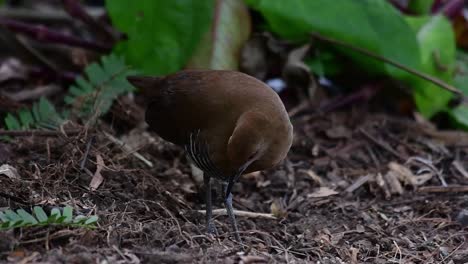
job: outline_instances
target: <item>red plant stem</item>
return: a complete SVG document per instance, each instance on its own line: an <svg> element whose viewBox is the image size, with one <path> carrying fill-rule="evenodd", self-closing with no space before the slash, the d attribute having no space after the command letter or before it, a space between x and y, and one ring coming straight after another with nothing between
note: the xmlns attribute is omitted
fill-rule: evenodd
<svg viewBox="0 0 468 264"><path fill-rule="evenodd" d="M449 1L437 11L441 13L442 13L447 17L450 19L452 19L456 17L463 9L464 5L464 0L452 0L450 1Z"/></svg>
<svg viewBox="0 0 468 264"><path fill-rule="evenodd" d="M60 71L56 72L46 68L33 67L29 67L28 70L29 75L32 77L50 80L51 79L57 79L65 82L70 83L74 82L76 78L79 74L75 72L64 71Z"/></svg>
<svg viewBox="0 0 468 264"><path fill-rule="evenodd" d="M80 20L88 26L90 30L95 32L99 36L103 36L107 40L113 42L117 41L112 31L107 27L88 14L82 6L79 1L75 0L61 0L67 13L71 16Z"/></svg>
<svg viewBox="0 0 468 264"><path fill-rule="evenodd" d="M346 106L351 105L364 101L368 101L377 94L377 92L383 87L379 84L369 84L364 86L359 90L355 92L345 96L337 98L326 104L320 107L320 112L330 112L335 110Z"/></svg>
<svg viewBox="0 0 468 264"><path fill-rule="evenodd" d="M102 52L109 52L112 48L112 46L97 42L90 41L78 38L71 35L65 34L55 31L49 29L43 26L38 26L9 19L0 19L0 25L4 26L10 30L18 33L22 33L40 41L47 42L63 44L71 46L79 47L97 51Z"/></svg>

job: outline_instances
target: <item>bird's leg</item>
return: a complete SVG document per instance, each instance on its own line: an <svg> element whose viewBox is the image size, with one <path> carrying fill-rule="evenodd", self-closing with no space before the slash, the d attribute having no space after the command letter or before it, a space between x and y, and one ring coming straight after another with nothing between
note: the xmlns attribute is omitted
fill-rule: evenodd
<svg viewBox="0 0 468 264"><path fill-rule="evenodd" d="M212 221L212 207L211 186L211 178L207 173L203 173L203 174L205 189L206 195L205 193L206 211L206 228L208 233L211 234L215 234L216 230L214 225Z"/></svg>
<svg viewBox="0 0 468 264"><path fill-rule="evenodd" d="M242 243L239 233L233 209L232 200L232 194L230 193L225 196L225 204L228 216L229 219L233 230L234 230L234 235L237 242ZM227 188L226 186L226 190L227 192Z"/></svg>

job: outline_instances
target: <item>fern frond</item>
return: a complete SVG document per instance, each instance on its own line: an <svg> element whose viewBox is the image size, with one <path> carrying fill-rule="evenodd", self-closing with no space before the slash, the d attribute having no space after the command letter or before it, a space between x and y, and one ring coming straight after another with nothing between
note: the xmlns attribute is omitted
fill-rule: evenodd
<svg viewBox="0 0 468 264"><path fill-rule="evenodd" d="M52 209L50 215L47 215L42 207L36 206L33 209L32 214L23 209L19 209L15 212L9 209L0 212L0 230L5 229L9 229L19 227L31 227L53 225L59 225L77 227L94 228L99 218L95 215L91 216L78 215L73 218L73 207L67 206L63 209L63 213L57 208Z"/></svg>
<svg viewBox="0 0 468 264"><path fill-rule="evenodd" d="M64 121L63 116L57 111L52 103L45 98L41 98L38 102L34 103L31 109L23 109L19 110L16 114L8 113L4 120L7 130L21 130L35 128L39 128L54 129L60 126Z"/></svg>
<svg viewBox="0 0 468 264"><path fill-rule="evenodd" d="M109 110L114 100L119 96L126 93L134 91L135 88L126 80L126 76L136 74L126 66L124 59L113 54L107 56L103 56L99 64L97 63L90 64L85 70L86 79L82 77L77 78L76 83L70 87L69 92L65 98L67 104L73 105L74 111L79 117L87 118L97 113L97 117L106 114Z"/></svg>

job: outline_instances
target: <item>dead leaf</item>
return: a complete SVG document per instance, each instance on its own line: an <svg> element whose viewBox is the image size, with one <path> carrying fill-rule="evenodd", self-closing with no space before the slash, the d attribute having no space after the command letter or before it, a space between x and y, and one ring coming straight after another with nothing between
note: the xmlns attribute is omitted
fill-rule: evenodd
<svg viewBox="0 0 468 264"><path fill-rule="evenodd" d="M434 173L432 172L425 173L420 175L415 175L406 167L395 162L390 162L388 165L389 169L398 177L398 179L406 184L409 184L415 187L423 184L430 180L434 175Z"/></svg>
<svg viewBox="0 0 468 264"><path fill-rule="evenodd" d="M311 73L310 69L303 61L304 57L306 56L311 46L307 44L296 49L291 51L289 55L286 63L283 69L283 77L289 87L296 91L298 98L302 101L308 101L313 98L318 86L317 81Z"/></svg>
<svg viewBox="0 0 468 264"><path fill-rule="evenodd" d="M401 184L396 173L393 171L388 171L384 176L385 182L388 184L389 188L391 194L397 194L401 195L403 193L403 189Z"/></svg>
<svg viewBox="0 0 468 264"><path fill-rule="evenodd" d="M26 69L24 66L18 59L14 58L8 58L3 61L0 65L0 82L3 82L12 79L25 79L26 77Z"/></svg>
<svg viewBox="0 0 468 264"><path fill-rule="evenodd" d="M281 218L283 218L287 216L287 212L286 210L278 200L274 200L270 206L271 214L276 217Z"/></svg>
<svg viewBox="0 0 468 264"><path fill-rule="evenodd" d="M452 163L452 164L460 173L464 177L468 179L468 172L463 166L460 161L457 160Z"/></svg>
<svg viewBox="0 0 468 264"><path fill-rule="evenodd" d="M312 181L316 183L320 186L323 186L325 184L322 178L315 173L315 172L311 170L300 169L299 168L298 173L303 173L305 174L312 179Z"/></svg>
<svg viewBox="0 0 468 264"><path fill-rule="evenodd" d="M331 139L350 138L353 132L344 126L339 125L326 130L325 132L327 136Z"/></svg>
<svg viewBox="0 0 468 264"><path fill-rule="evenodd" d="M308 198L321 198L330 196L338 194L338 192L331 189L327 187L321 187L312 193L307 195Z"/></svg>
<svg viewBox="0 0 468 264"><path fill-rule="evenodd" d="M100 154L97 154L96 157L96 161L97 165L96 170L91 181L90 185L89 185L91 190L94 191L101 185L104 179L101 173L101 172L105 165L103 160Z"/></svg>
<svg viewBox="0 0 468 264"><path fill-rule="evenodd" d="M19 179L20 177L20 176L17 171L13 166L6 164L2 164L4 165L0 166L0 175L4 175L8 177L8 178L15 179Z"/></svg>

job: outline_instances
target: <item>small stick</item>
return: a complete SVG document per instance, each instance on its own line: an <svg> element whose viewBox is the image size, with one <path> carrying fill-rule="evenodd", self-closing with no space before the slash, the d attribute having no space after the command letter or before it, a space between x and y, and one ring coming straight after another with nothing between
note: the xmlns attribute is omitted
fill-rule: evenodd
<svg viewBox="0 0 468 264"><path fill-rule="evenodd" d="M92 16L88 14L81 4L79 0L61 0L67 13L74 17L79 19L88 25L89 29L97 33L101 33L108 40L112 42L116 40L113 34L105 25L101 23Z"/></svg>
<svg viewBox="0 0 468 264"><path fill-rule="evenodd" d="M382 61L405 71L415 75L432 83L442 88L460 96L463 96L463 93L455 87L450 85L447 83L439 79L417 70L404 65L400 63L370 51L338 40L323 36L317 33L311 33L312 37L316 39L338 45L345 47L375 59Z"/></svg>
<svg viewBox="0 0 468 264"><path fill-rule="evenodd" d="M149 167L152 168L154 164L139 153L131 149L130 147L120 140L116 138L110 134L103 132L108 139L114 143L118 145L126 151L128 152L134 156L139 159Z"/></svg>
<svg viewBox="0 0 468 264"><path fill-rule="evenodd" d="M261 218L266 219L277 220L278 218L272 214L264 213L260 213L252 212L237 210L233 210L234 214L234 215L239 216L251 218ZM227 213L226 209L216 209L212 211L213 216L214 215L221 215L225 216L228 214ZM197 212L204 214L206 214L206 211L204 210L197 210Z"/></svg>
<svg viewBox="0 0 468 264"><path fill-rule="evenodd" d="M85 168L86 162L88 159L89 152L92 144L94 143L95 139L95 135L92 135L86 146L85 154L84 155L82 161L80 165L80 169L83 170Z"/></svg>
<svg viewBox="0 0 468 264"><path fill-rule="evenodd" d="M39 41L49 42L54 43L63 44L71 46L80 47L98 51L101 52L109 52L112 48L112 46L102 43L85 40L68 34L64 34L47 28L43 26L38 26L25 23L9 19L2 18L0 21L0 25L5 27L13 31L18 33L22 33L31 37Z"/></svg>
<svg viewBox="0 0 468 264"><path fill-rule="evenodd" d="M60 131L52 131L42 130L36 129L38 130L0 130L0 136L7 136L20 137L31 136L48 137L52 137L64 135L66 136L71 135L76 135L81 133L81 130L78 129L65 131L64 132Z"/></svg>
<svg viewBox="0 0 468 264"><path fill-rule="evenodd" d="M435 193L449 193L464 192L468 192L468 186L458 185L450 185L446 187L442 186L425 186L418 189L418 192Z"/></svg>
<svg viewBox="0 0 468 264"><path fill-rule="evenodd" d="M377 145L382 148L386 150L392 154L396 157L401 160L405 160L405 158L404 157L389 146L376 139L369 134L364 129L360 128L359 131L370 140Z"/></svg>

